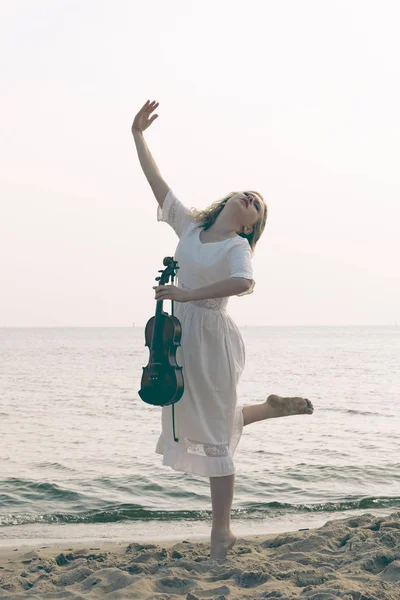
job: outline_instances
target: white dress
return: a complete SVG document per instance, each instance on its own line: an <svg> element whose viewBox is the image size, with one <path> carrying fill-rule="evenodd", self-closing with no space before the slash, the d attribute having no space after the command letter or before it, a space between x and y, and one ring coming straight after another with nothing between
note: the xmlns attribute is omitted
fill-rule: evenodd
<svg viewBox="0 0 400 600"><path fill-rule="evenodd" d="M155 452L163 455L163 464L175 470L206 477L232 475L235 471L233 455L242 433L243 425L242 406L237 405L237 385L245 364L245 346L239 330L226 309L229 297L183 302L174 302L174 314L179 320L182 327L181 346L177 348L176 358L178 365L183 367L184 392L180 400L174 404L175 437L180 441L174 441L172 418L172 405L162 407L162 432L157 443ZM251 261L251 249L247 239L238 236L217 242L203 243L198 239L203 226L192 221L187 215L188 209L170 189L165 198L162 209L157 206L157 220L166 222L172 227L180 239L173 256L180 266L173 284L183 289L199 288L230 277L241 277L250 279L252 283L251 289L237 295L241 296L252 292L255 286Z"/></svg>

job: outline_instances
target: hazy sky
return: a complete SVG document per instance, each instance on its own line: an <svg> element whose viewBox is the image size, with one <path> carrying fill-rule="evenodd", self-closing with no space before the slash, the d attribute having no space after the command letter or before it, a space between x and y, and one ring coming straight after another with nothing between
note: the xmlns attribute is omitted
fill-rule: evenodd
<svg viewBox="0 0 400 600"><path fill-rule="evenodd" d="M232 190L256 189L265 197L270 215L253 259L256 284L253 295L229 298L228 310L238 325L391 325L400 320L400 72L399 3L386 1L346 0L245 0L156 0L149 3L130 0L0 0L0 120L0 265L1 271L0 326L143 326L156 310L153 286L164 256L173 254L178 240L170 226L156 221L156 200L141 169L130 129L134 116L147 99L159 101L158 118L144 135L164 179L186 206L204 207Z"/></svg>

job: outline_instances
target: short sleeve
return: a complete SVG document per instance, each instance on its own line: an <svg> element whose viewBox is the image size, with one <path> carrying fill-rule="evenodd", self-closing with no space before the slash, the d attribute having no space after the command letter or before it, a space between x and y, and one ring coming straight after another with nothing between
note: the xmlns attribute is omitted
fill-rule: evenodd
<svg viewBox="0 0 400 600"><path fill-rule="evenodd" d="M163 203L162 209L158 204L157 211L157 220L167 222L174 230L180 239L186 227L191 221L188 215L189 209L179 200L171 189L169 189Z"/></svg>
<svg viewBox="0 0 400 600"><path fill-rule="evenodd" d="M228 251L229 271L229 277L242 277L251 280L251 286L248 290L236 295L239 296L245 295L253 293L255 283L253 276L252 258L251 249L249 244L247 241L244 243L238 243L232 246Z"/></svg>

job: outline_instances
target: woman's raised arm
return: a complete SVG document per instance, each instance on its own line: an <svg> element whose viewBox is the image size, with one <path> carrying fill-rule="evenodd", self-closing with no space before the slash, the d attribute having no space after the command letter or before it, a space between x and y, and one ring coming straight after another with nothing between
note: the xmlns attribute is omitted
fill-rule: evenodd
<svg viewBox="0 0 400 600"><path fill-rule="evenodd" d="M162 208L163 203L170 186L164 181L145 141L143 133L153 122L158 117L157 113L150 118L150 114L157 108L158 103L153 101L150 104L149 99L142 107L136 115L133 122L131 130L136 146L140 163L147 179L160 207Z"/></svg>

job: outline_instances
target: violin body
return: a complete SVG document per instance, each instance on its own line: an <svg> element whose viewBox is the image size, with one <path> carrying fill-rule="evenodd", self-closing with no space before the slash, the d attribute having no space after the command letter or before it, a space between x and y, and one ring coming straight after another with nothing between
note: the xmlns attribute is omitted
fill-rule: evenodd
<svg viewBox="0 0 400 600"><path fill-rule="evenodd" d="M143 401L149 404L160 406L166 406L177 402L182 396L184 389L184 384L182 371L182 367L177 365L176 358L177 349L180 345L181 335L182 331L180 321L175 317L162 312L160 319L160 344L155 347L151 348L156 318L155 316L150 318L146 325L145 332L145 345L149 347L151 359L147 366L143 368L141 387L139 394Z"/></svg>
<svg viewBox="0 0 400 600"><path fill-rule="evenodd" d="M146 403L157 406L167 406L175 403L182 397L184 390L184 383L182 367L177 364L176 357L177 349L180 345L182 330L181 324L178 318L162 310L163 300L157 300L156 314L148 320L145 329L145 345L149 347L150 356L148 364L143 369L141 384L141 388L138 393L141 399ZM168 268L161 272L162 276L156 279L163 286L170 278L174 276L177 263L170 257L165 257L164 262Z"/></svg>

